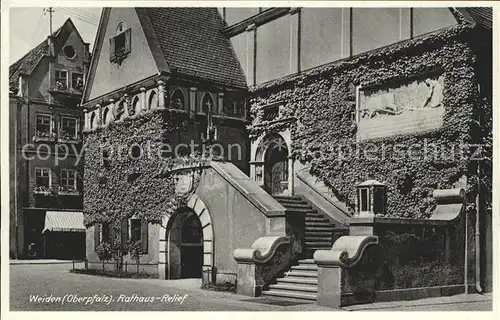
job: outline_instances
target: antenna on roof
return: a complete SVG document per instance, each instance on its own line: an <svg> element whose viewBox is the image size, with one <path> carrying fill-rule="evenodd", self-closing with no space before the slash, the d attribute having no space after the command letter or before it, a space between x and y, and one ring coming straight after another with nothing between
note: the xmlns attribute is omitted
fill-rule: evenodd
<svg viewBox="0 0 500 320"><path fill-rule="evenodd" d="M50 56L54 56L55 53L54 48L53 38L52 21L52 14L54 11L52 7L49 7L47 11L49 12L49 34L48 38L49 46L49 54Z"/></svg>
<svg viewBox="0 0 500 320"><path fill-rule="evenodd" d="M52 7L48 7L50 8L48 10L50 19L49 22L50 20L49 25L50 29L49 29L50 31L50 35L52 35L52 13L55 12Z"/></svg>

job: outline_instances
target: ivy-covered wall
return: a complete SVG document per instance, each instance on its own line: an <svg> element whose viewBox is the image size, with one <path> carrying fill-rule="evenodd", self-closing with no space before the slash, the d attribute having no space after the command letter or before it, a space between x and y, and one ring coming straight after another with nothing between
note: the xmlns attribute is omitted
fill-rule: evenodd
<svg viewBox="0 0 500 320"><path fill-rule="evenodd" d="M376 179L388 185L388 215L417 218L429 217L434 208L431 192L436 189L450 188L464 176L468 178L468 195L473 199L476 179L473 163L467 159L473 149L461 148L461 144L477 143L480 139L476 121L477 115L482 109L490 107L479 98L474 67L475 56L467 41L473 36L469 25L462 24L455 27L419 38L399 43L346 60L323 66L304 73L260 85L251 89L251 113L254 120L248 128L251 137L291 128L293 153L294 158L310 165L311 173L325 182L350 209L354 211L356 185L368 179ZM402 83L417 76L437 73L445 74L443 105L445 110L442 128L425 133L396 136L356 142L356 104L355 85L369 86L398 81ZM279 102L283 102L283 109L278 120L264 121L264 107ZM424 156L426 145L435 145L441 151L438 158ZM369 154L347 154L347 149L370 150ZM410 147L413 157L406 156ZM339 149L344 153L339 157ZM459 156L462 149L464 156Z"/></svg>

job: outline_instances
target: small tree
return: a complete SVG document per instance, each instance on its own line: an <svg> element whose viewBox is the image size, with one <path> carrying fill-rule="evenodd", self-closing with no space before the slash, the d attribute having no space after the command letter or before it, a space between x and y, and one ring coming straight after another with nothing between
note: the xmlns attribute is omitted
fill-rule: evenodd
<svg viewBox="0 0 500 320"><path fill-rule="evenodd" d="M140 257L143 253L142 248L142 242L140 241L131 241L131 240L127 243L129 251L128 249L128 251L130 254L132 258L136 260L137 272L138 275L139 273L140 259Z"/></svg>
<svg viewBox="0 0 500 320"><path fill-rule="evenodd" d="M102 262L103 269L103 273L105 270L105 261L108 261L112 259L112 255L111 244L108 242L103 242L99 244L96 249L96 252L99 258Z"/></svg>

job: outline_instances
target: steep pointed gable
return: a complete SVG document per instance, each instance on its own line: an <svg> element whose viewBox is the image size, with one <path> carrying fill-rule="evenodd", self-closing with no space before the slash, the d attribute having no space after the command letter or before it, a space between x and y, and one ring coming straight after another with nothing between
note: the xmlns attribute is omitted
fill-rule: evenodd
<svg viewBox="0 0 500 320"><path fill-rule="evenodd" d="M149 18L155 34L169 66L172 70L182 74L190 75L227 85L243 88L247 87L245 76L229 40L221 33L224 23L217 9L202 7L197 8L189 7L161 7L159 8L142 8Z"/></svg>
<svg viewBox="0 0 500 320"><path fill-rule="evenodd" d="M45 39L21 58L9 67L9 87L11 91L17 91L18 84L20 75L30 75L43 57L49 53L48 39ZM55 30L52 34L54 40L56 53L61 50L69 35L74 31L83 43L84 42L75 26L69 17L63 24L62 26Z"/></svg>
<svg viewBox="0 0 500 320"><path fill-rule="evenodd" d="M155 53L154 42L151 41L149 31L148 22L141 18L134 8L105 8L102 14L97 33L87 85L85 89L83 102L87 102L135 83L156 75L169 69L164 61L164 57ZM116 36L117 27L120 23L124 23L126 29L130 29L131 39L130 37L131 48L130 52L125 59L119 63L111 61L111 52L110 39Z"/></svg>

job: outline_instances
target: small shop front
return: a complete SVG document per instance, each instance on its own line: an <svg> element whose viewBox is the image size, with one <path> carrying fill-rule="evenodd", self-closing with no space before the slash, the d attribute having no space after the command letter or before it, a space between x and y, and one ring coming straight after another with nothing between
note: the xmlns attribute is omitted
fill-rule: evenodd
<svg viewBox="0 0 500 320"><path fill-rule="evenodd" d="M43 238L43 255L45 258L56 259L62 259L66 260L73 259L85 259L85 232L86 230L83 224L83 213L79 211L47 211L45 217L45 224L42 232Z"/></svg>

